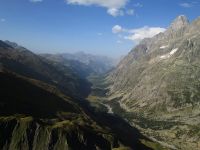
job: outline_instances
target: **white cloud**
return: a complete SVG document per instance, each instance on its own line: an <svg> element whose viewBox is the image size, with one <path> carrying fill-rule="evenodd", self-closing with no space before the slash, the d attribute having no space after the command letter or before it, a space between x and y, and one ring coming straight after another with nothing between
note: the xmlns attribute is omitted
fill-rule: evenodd
<svg viewBox="0 0 200 150"><path fill-rule="evenodd" d="M133 29L129 31L129 32L133 35L129 36L131 40L141 40L145 38L150 38L161 32L164 32L166 29L159 27L150 27L146 26L144 27L136 29Z"/></svg>
<svg viewBox="0 0 200 150"><path fill-rule="evenodd" d="M35 2L33 3L38 2L42 2L44 0L28 0L31 2Z"/></svg>
<svg viewBox="0 0 200 150"><path fill-rule="evenodd" d="M136 3L135 5L134 3L134 7L140 7L140 8L144 6L140 3Z"/></svg>
<svg viewBox="0 0 200 150"><path fill-rule="evenodd" d="M0 19L1 22L5 22L7 20L3 18Z"/></svg>
<svg viewBox="0 0 200 150"><path fill-rule="evenodd" d="M189 8L193 6L193 4L191 3L181 3L180 6L185 8Z"/></svg>
<svg viewBox="0 0 200 150"><path fill-rule="evenodd" d="M129 9L125 12L129 15L134 15L135 12L134 9Z"/></svg>
<svg viewBox="0 0 200 150"><path fill-rule="evenodd" d="M120 25L116 25L112 28L112 32L121 36L119 37L122 38L136 42L138 42L144 39L145 38L150 38L161 32L163 32L167 29L159 27L150 27L146 26L141 28L133 29L126 29L120 26ZM123 37L122 35L123 32Z"/></svg>
<svg viewBox="0 0 200 150"><path fill-rule="evenodd" d="M124 14L123 10L118 9L114 8L111 8L107 10L107 13L115 17L119 16L123 16Z"/></svg>
<svg viewBox="0 0 200 150"><path fill-rule="evenodd" d="M118 16L123 16L124 12L120 9L124 8L129 0L65 0L67 4L83 5L87 6L92 5L94 5L102 7L107 8L107 13L115 17Z"/></svg>
<svg viewBox="0 0 200 150"><path fill-rule="evenodd" d="M165 28L157 27L150 27L146 26L141 28L129 30L130 35L123 37L126 39L127 39L137 42L143 40L145 38L150 38L160 33L165 31L166 30Z"/></svg>
<svg viewBox="0 0 200 150"><path fill-rule="evenodd" d="M124 29L120 26L119 25L115 25L112 29L112 32L116 34L117 33L123 32Z"/></svg>
<svg viewBox="0 0 200 150"><path fill-rule="evenodd" d="M189 8L197 6L197 5L200 3L196 1L193 1L189 2L181 3L179 4L181 7L188 8Z"/></svg>
<svg viewBox="0 0 200 150"><path fill-rule="evenodd" d="M69 4L73 4L86 5L86 6L89 5L96 5L108 8L119 8L117 9L124 7L128 1L129 0L67 0L65 1Z"/></svg>

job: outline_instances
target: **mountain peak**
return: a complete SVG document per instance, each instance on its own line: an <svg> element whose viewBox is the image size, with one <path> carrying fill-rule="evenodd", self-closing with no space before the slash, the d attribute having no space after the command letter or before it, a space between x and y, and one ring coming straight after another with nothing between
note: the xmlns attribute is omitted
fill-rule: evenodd
<svg viewBox="0 0 200 150"><path fill-rule="evenodd" d="M171 29L174 31L176 31L180 29L181 28L185 27L189 25L189 21L187 17L183 15L178 16L175 20L174 20L170 26L170 30Z"/></svg>

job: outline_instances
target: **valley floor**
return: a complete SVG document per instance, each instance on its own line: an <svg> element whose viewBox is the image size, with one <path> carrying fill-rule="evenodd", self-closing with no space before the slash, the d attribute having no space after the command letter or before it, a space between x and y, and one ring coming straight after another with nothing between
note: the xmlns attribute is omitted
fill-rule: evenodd
<svg viewBox="0 0 200 150"><path fill-rule="evenodd" d="M176 149L175 147L171 145L160 141L153 137L152 137L145 132L144 132L143 128L140 127L140 125L136 125L143 122L142 120L138 121L138 120L139 118L135 116L134 114L126 112L120 105L120 103L109 99L106 95L107 89L106 91L107 86L104 80L101 76L91 76L90 75L89 80L93 85L91 94L88 96L87 100L90 102L91 106L96 108L97 109L112 115L120 116L122 118L128 123L135 128L139 129L141 133L147 136L151 141L146 141L141 139L141 142L145 145L155 150L163 150ZM134 118L138 118L138 119L133 119Z"/></svg>
<svg viewBox="0 0 200 150"><path fill-rule="evenodd" d="M89 78L90 82L94 83L93 84L92 91L90 95L89 95L87 99L91 104L91 105L99 110L115 115L118 115L125 120L134 127L140 130L141 133L150 139L155 142L150 143L143 141L142 142L148 146L156 150L162 149L161 150L169 149L176 150L174 149L186 150L190 149L197 150L200 148L200 142L196 142L195 139L195 135L194 137L195 131L199 133L199 128L196 126L191 126L182 122L175 120L156 120L142 116L126 110L120 103L120 99L116 100L111 98L106 95L108 85L106 85L106 83L102 77L94 76ZM185 133L186 134L192 138L189 140L187 140ZM191 131L190 133L188 132Z"/></svg>

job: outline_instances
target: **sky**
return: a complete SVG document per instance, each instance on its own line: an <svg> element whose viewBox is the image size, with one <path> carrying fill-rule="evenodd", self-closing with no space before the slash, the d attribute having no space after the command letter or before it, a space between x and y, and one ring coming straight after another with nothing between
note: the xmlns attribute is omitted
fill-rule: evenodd
<svg viewBox="0 0 200 150"><path fill-rule="evenodd" d="M80 51L93 54L110 56L111 57L118 57L126 54L143 39L146 38L151 37L161 32L164 32L173 20L180 15L186 15L191 22L200 15L200 0L118 0L0 0L0 40L7 40L15 42L37 53L74 53Z"/></svg>

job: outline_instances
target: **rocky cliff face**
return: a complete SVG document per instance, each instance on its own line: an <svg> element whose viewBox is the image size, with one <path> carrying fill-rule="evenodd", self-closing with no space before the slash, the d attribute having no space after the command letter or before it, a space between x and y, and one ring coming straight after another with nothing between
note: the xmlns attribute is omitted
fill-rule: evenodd
<svg viewBox="0 0 200 150"><path fill-rule="evenodd" d="M190 24L185 16L178 16L164 33L161 33L150 39L145 39L137 46L123 59L115 70L107 77L107 81L111 83L109 88L110 92L108 94L111 101L117 101L121 107L128 112L131 112L143 118L153 121L168 121L168 123L173 122L172 126L165 129L154 130L151 125L147 125L150 130L144 130L151 135L155 136L162 141L167 141L174 144L177 148L186 149L191 146L195 149L199 149L199 145L200 138L199 133L200 131L198 127L200 123L199 121L200 109L200 96L199 92L200 86L200 67L200 18L197 19ZM162 123L156 126L162 128ZM187 135L188 131L191 134ZM196 133L193 132L194 129Z"/></svg>
<svg viewBox="0 0 200 150"><path fill-rule="evenodd" d="M21 116L16 118L12 117L0 117L0 135L5 138L0 140L0 148L4 150L26 150L30 149L35 150L41 149L42 150L58 150L81 149L85 150L92 149L106 149L108 150L118 145L117 140L113 136L113 135L102 131L102 133L97 130L96 131L91 128L87 129L86 127L82 126L76 122L72 122L68 120L58 122L52 121L51 123L44 121L39 120L35 120L31 117L25 117Z"/></svg>

